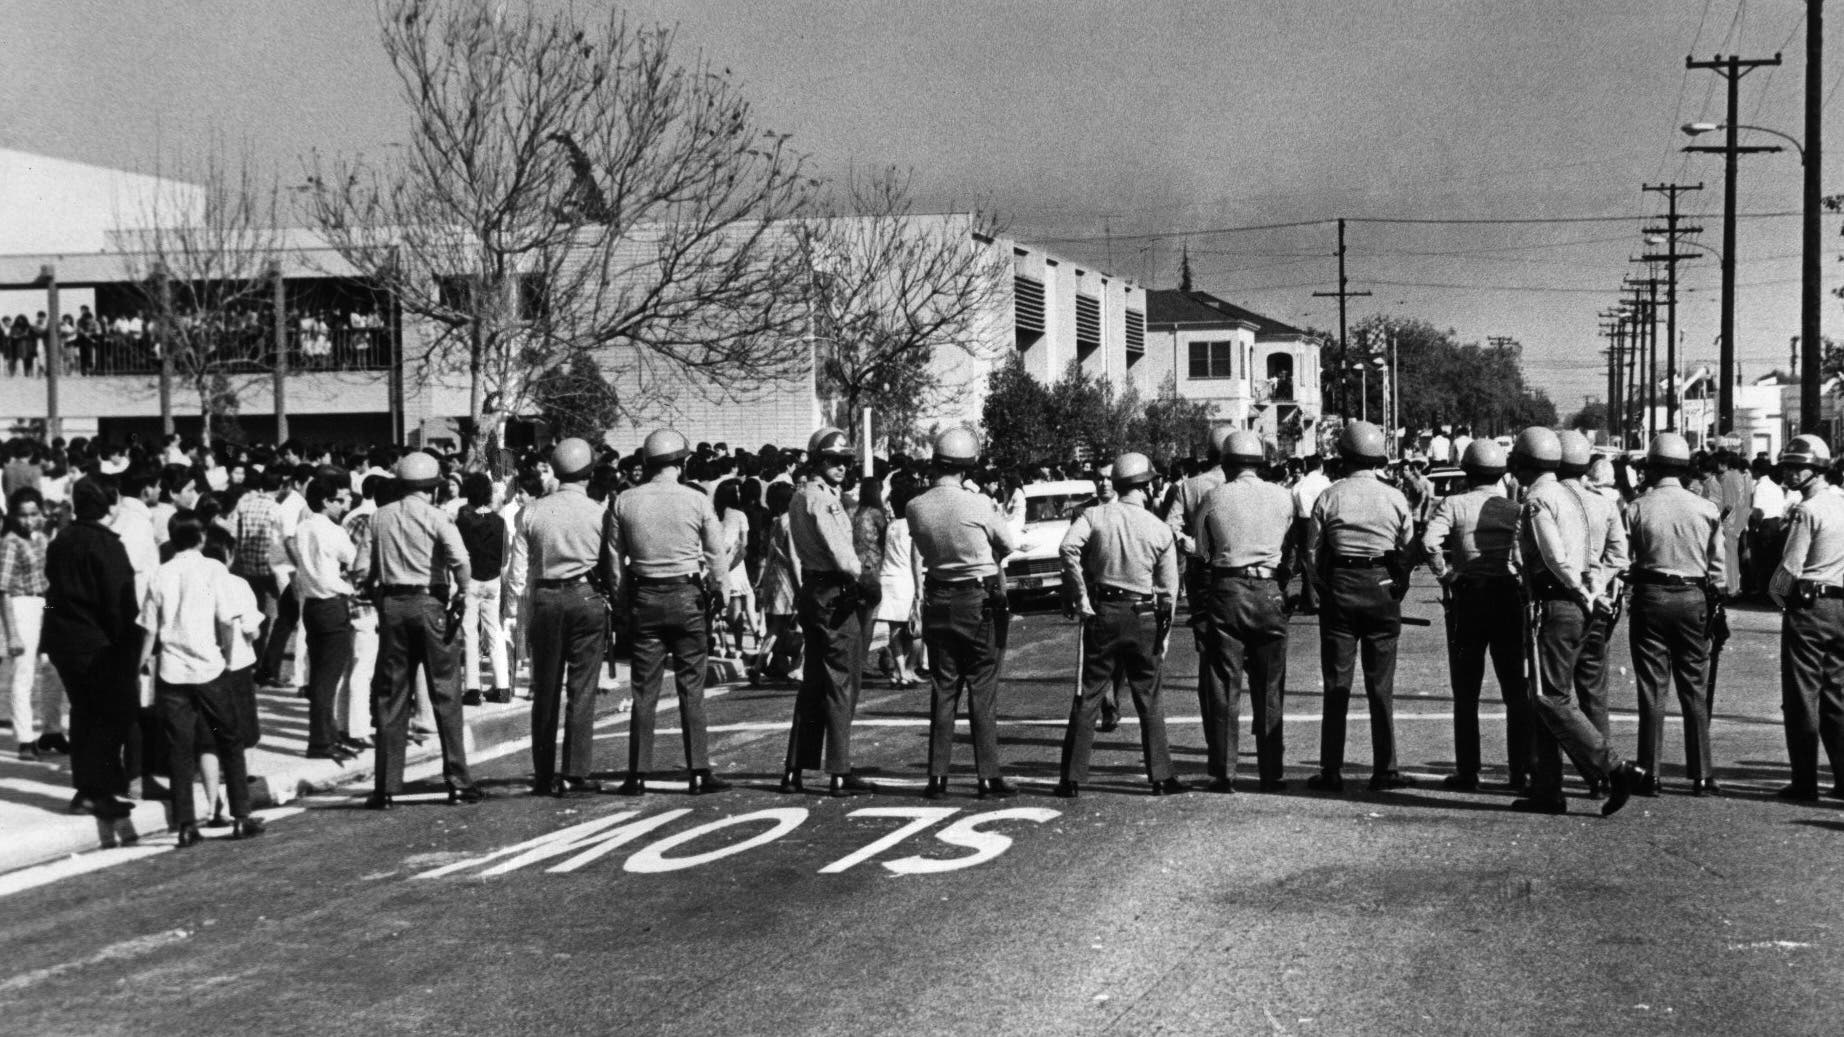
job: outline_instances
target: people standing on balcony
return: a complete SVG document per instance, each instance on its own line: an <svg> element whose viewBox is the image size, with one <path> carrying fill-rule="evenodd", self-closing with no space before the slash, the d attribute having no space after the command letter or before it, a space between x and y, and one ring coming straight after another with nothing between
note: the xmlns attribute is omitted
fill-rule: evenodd
<svg viewBox="0 0 1844 1037"><path fill-rule="evenodd" d="M80 307L74 335L78 360L78 372L86 376L90 375L96 367L97 352L102 334L101 324L88 305Z"/></svg>

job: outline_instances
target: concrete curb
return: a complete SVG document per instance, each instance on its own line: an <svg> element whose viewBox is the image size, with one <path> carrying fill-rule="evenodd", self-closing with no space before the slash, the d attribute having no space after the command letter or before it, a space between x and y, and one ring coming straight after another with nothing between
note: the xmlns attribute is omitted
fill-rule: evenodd
<svg viewBox="0 0 1844 1037"><path fill-rule="evenodd" d="M91 851L113 847L164 833L170 828L166 802L138 802L131 817L109 825L89 816L45 812L42 820L0 837L0 874ZM374 774L374 755L367 753L345 765L259 750L252 751L250 782L253 808L281 806L295 799L368 779ZM517 697L510 705L470 707L464 712L464 742L470 757L530 737L530 702ZM622 712L631 695L624 663L617 681L603 686L595 711L597 721ZM717 658L707 662L707 688L747 679L741 659ZM405 768L440 760L439 742L431 735L422 746L410 745Z"/></svg>

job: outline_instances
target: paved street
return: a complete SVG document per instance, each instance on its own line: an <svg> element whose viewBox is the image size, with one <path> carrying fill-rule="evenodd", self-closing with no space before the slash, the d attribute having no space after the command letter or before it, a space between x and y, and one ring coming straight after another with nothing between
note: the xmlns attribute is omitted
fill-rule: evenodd
<svg viewBox="0 0 1844 1037"><path fill-rule="evenodd" d="M1071 626L1046 614L1018 624L1003 701L1003 748L1024 795L992 804L971 797L970 748L963 739L955 798L934 804L917 797L926 755L925 691L868 685L856 728L858 760L890 792L846 801L774 794L792 689L732 687L711 703L715 755L738 789L694 800L672 782L639 803L604 796L552 802L519 795L526 757L518 751L481 766L498 796L476 809L413 802L386 816L358 810L357 790L297 803L260 842L99 852L60 866L0 877L0 1032L28 1034L229 1033L1256 1033L1834 1033L1840 1006L1844 804L1785 806L1770 795L1784 780L1773 615L1739 613L1719 692L1715 756L1728 797L1639 799L1612 821L1581 798L1563 818L1510 814L1502 790L1462 796L1431 788L1452 760L1440 625L1407 631L1399 690L1402 766L1429 780L1403 794L1323 796L1302 791L1317 752L1317 635L1312 619L1295 619L1287 730L1292 791L1155 798L1144 795L1133 723L1099 740L1095 780L1075 802L1050 798L1073 657ZM1178 636L1166 688L1181 775L1202 776L1191 650ZM1633 689L1623 673L1613 697L1622 749L1633 748ZM607 718L598 747L610 772L625 755L626 717ZM1676 723L1666 727L1666 783L1684 787ZM1369 760L1359 697L1349 759ZM1488 779L1502 780L1502 741L1487 744ZM1438 620L1438 606L1418 590L1409 611ZM1245 708L1244 775L1254 769Z"/></svg>

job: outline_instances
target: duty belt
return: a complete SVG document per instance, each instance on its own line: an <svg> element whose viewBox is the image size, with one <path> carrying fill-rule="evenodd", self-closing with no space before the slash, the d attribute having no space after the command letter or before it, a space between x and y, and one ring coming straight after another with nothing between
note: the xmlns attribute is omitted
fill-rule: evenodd
<svg viewBox="0 0 1844 1037"><path fill-rule="evenodd" d="M587 578L587 573L580 573L574 576L552 579L536 579L533 584L539 589L561 589L585 582Z"/></svg>
<svg viewBox="0 0 1844 1037"><path fill-rule="evenodd" d="M969 578L957 580L943 580L932 577L925 577L925 590L949 590L978 589L984 587L984 581L979 578Z"/></svg>
<svg viewBox="0 0 1844 1037"><path fill-rule="evenodd" d="M377 593L384 597L401 597L427 594L439 598L445 598L449 592L446 584L430 584L426 585L408 584L388 584L379 586Z"/></svg>
<svg viewBox="0 0 1844 1037"><path fill-rule="evenodd" d="M1106 585L1096 587L1095 597L1102 601L1116 602L1123 601L1138 603L1150 602L1154 599L1153 595Z"/></svg>
<svg viewBox="0 0 1844 1037"><path fill-rule="evenodd" d="M1211 566L1212 576L1221 577L1260 579L1271 579L1275 577L1278 571L1277 567L1264 565L1253 565L1249 566Z"/></svg>
<svg viewBox="0 0 1844 1037"><path fill-rule="evenodd" d="M1689 577L1648 570L1631 570L1630 577L1633 583L1644 585L1705 587L1709 581L1704 577Z"/></svg>
<svg viewBox="0 0 1844 1037"><path fill-rule="evenodd" d="M1383 556L1358 557L1352 556L1334 556L1332 560L1332 567L1340 569L1365 569L1382 568L1388 564L1388 560Z"/></svg>
<svg viewBox="0 0 1844 1037"><path fill-rule="evenodd" d="M634 575L629 578L635 586L663 586L689 584L696 585L701 580L698 573L660 577L654 577Z"/></svg>
<svg viewBox="0 0 1844 1037"><path fill-rule="evenodd" d="M1828 584L1812 586L1810 592L1813 597L1821 599L1844 599L1844 585Z"/></svg>

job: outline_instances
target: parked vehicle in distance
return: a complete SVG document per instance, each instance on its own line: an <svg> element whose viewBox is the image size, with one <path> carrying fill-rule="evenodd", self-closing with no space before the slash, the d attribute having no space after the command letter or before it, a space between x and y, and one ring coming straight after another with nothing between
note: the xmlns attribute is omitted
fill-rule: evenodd
<svg viewBox="0 0 1844 1037"><path fill-rule="evenodd" d="M1433 485L1436 497L1444 497L1465 490L1467 485L1465 474L1460 468L1443 466L1429 471L1426 476Z"/></svg>
<svg viewBox="0 0 1844 1037"><path fill-rule="evenodd" d="M1017 547L1003 562L1008 591L1012 597L1019 598L1057 588L1061 582L1060 545L1076 512L1096 499L1095 485L1085 480L1065 480L1024 485L1025 509L1023 527L1013 529Z"/></svg>

